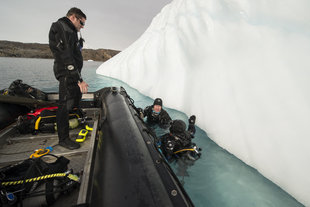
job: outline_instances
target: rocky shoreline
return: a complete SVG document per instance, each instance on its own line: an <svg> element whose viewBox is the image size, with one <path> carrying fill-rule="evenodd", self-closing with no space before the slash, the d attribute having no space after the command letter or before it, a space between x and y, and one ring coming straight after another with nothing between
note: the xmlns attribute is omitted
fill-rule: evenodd
<svg viewBox="0 0 310 207"><path fill-rule="evenodd" d="M48 45L49 44L31 43L23 43L19 42L7 41L0 40L0 57L17 57L32 58L36 58L53 59L53 57ZM121 51L106 49L83 49L82 52L84 60L102 61L103 62L109 59L120 52Z"/></svg>

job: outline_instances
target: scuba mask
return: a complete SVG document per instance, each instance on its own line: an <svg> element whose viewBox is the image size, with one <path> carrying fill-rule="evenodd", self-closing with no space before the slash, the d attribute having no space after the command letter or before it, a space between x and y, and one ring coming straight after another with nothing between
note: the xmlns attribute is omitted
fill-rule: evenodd
<svg viewBox="0 0 310 207"><path fill-rule="evenodd" d="M153 110L152 111L152 116L154 117L158 117L160 113L161 112L157 112Z"/></svg>

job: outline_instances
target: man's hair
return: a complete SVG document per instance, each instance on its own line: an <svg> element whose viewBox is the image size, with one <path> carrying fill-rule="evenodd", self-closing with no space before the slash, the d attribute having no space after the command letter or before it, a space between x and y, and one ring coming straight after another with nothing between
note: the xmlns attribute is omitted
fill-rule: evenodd
<svg viewBox="0 0 310 207"><path fill-rule="evenodd" d="M72 8L68 11L66 16L69 17L73 15L74 15L78 18L82 18L82 17L86 19L86 15L78 8L74 7Z"/></svg>

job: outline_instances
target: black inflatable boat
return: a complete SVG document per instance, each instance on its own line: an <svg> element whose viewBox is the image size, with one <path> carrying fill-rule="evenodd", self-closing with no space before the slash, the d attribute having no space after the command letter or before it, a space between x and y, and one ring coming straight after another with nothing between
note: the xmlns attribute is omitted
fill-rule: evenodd
<svg viewBox="0 0 310 207"><path fill-rule="evenodd" d="M32 141L31 145L34 149L35 141L45 143L54 144L54 154L68 156L71 162L75 161L83 173L79 190L69 199L61 199L55 203L55 206L71 205L82 206L191 206L194 205L172 170L162 155L158 150L154 142L154 138L138 115L132 101L124 89L112 87L113 88L105 88L96 92L84 95L84 100L82 105L84 109L92 119L89 124L93 126L93 130L80 149L67 151L57 145L57 134L19 135L14 130L14 124L1 131L0 137L1 145L0 154L7 156L0 158L0 167L9 164L15 163L22 160L22 152L17 155L13 153L7 153L14 144L18 145L21 142L25 142L22 147L26 148L26 143ZM57 101L57 94L48 94L48 101ZM70 131L70 135L75 136L74 131ZM25 157L28 152L24 152Z"/></svg>

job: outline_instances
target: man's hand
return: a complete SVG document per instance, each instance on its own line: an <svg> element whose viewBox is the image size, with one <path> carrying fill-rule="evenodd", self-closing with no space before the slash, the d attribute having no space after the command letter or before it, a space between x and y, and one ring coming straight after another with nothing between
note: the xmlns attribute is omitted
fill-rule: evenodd
<svg viewBox="0 0 310 207"><path fill-rule="evenodd" d="M84 82L78 82L78 85L80 88L81 93L87 93L88 91L88 84L87 83L83 81Z"/></svg>

